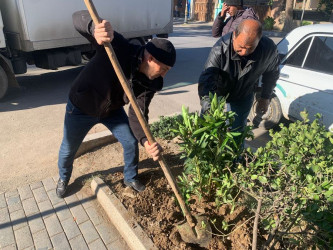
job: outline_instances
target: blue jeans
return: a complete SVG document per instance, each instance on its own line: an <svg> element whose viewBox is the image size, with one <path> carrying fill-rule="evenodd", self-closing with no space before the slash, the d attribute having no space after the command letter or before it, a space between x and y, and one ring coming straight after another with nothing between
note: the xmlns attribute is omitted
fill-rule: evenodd
<svg viewBox="0 0 333 250"><path fill-rule="evenodd" d="M253 103L254 95L253 93L252 93L241 100L240 100L233 102L229 102L227 105L227 110L230 111L230 110L236 113L235 119L233 124L231 129L235 129L240 132L243 131L247 123L247 118L250 112Z"/></svg>
<svg viewBox="0 0 333 250"><path fill-rule="evenodd" d="M123 108L113 111L109 117L105 118L100 118L89 116L83 113L68 100L65 117L64 126L64 134L59 153L58 165L60 178L68 182L72 173L74 157L79 147L89 130L96 124L101 123L108 128L123 146L124 156L124 179L130 182L135 180L138 174L138 158L139 154L138 149L138 143L129 126L128 118Z"/></svg>

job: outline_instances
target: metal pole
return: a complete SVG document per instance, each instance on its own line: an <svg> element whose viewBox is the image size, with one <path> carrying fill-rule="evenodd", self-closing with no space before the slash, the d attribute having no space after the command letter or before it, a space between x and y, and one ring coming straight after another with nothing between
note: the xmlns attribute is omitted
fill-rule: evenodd
<svg viewBox="0 0 333 250"><path fill-rule="evenodd" d="M303 17L304 17L305 8L306 0L303 0L302 11L301 19L300 22L300 26L302 26Z"/></svg>
<svg viewBox="0 0 333 250"><path fill-rule="evenodd" d="M184 23L187 24L188 22L188 0L186 0L185 9L185 16Z"/></svg>

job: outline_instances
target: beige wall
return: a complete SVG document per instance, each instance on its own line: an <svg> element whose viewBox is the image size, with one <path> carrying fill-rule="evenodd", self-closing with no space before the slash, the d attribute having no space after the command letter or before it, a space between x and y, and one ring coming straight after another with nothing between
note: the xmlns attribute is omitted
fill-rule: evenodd
<svg viewBox="0 0 333 250"><path fill-rule="evenodd" d="M316 10L319 3L319 0L306 0L305 9L306 10ZM296 2L295 0L294 5L294 9L302 9L303 7L303 1Z"/></svg>

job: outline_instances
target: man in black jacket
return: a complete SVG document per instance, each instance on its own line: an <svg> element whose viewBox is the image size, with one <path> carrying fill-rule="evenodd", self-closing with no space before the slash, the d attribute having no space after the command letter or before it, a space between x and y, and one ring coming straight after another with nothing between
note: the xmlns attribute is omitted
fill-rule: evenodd
<svg viewBox="0 0 333 250"><path fill-rule="evenodd" d="M155 161L159 159L161 148L158 142L150 145L132 107L129 107L129 117L122 107L129 102L125 94L113 67L110 62L103 45L104 42L110 42L113 48L124 73L130 83L139 106L148 121L149 105L155 93L163 88L163 78L176 61L176 51L171 42L165 39L153 39L144 46L130 44L123 36L113 30L111 24L104 20L95 27L87 11L80 11L73 14L74 27L96 47L96 54L76 78L70 91L66 110L64 126L64 134L59 153L58 165L60 178L57 184L56 193L58 197L64 197L72 172L74 157L86 134L96 123L102 123L109 129L122 145L124 150L124 183L137 191L142 191L146 188L138 179L138 142L143 145L148 153Z"/></svg>
<svg viewBox="0 0 333 250"><path fill-rule="evenodd" d="M202 108L202 112L206 112L210 106L209 99L209 92L216 93L220 96L227 96L227 101L230 110L236 113L236 118L231 128L242 131L246 123L253 101L255 88L260 76L262 75L262 89L261 98L258 100L257 113L264 115L267 112L273 90L279 77L279 66L280 62L277 51L277 47L272 40L262 35L262 28L260 22L255 20L243 20L233 33L229 33L221 38L213 47L206 62L204 69L200 76L198 90Z"/></svg>
<svg viewBox="0 0 333 250"><path fill-rule="evenodd" d="M248 8L244 9L243 4L243 0L225 0L223 4L221 12L219 13L214 21L212 28L212 36L217 38L225 35L230 32L233 32L240 23L242 21L246 19L251 19L258 20L257 16L252 8ZM231 15L226 19L227 14Z"/></svg>

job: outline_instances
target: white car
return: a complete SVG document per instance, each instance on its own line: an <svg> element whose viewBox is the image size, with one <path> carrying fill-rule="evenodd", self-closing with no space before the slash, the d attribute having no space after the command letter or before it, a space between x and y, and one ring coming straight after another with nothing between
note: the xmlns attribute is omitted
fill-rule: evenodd
<svg viewBox="0 0 333 250"><path fill-rule="evenodd" d="M306 109L309 114L309 118L313 120L315 114L320 113L323 115L323 123L329 129L333 129L333 24L320 24L299 27L290 32L286 37L279 42L277 46L281 60L280 69L280 74L268 112L262 118L255 113L256 102L255 100L248 119L256 125L268 129L278 124L282 116L289 120L301 119L300 112Z"/></svg>

